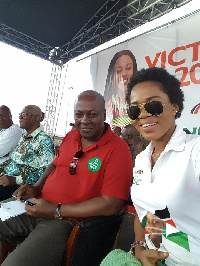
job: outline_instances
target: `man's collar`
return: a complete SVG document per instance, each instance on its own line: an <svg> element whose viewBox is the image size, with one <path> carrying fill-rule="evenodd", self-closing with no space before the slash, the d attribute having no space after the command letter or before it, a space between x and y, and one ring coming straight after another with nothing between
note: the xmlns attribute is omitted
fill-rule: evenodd
<svg viewBox="0 0 200 266"><path fill-rule="evenodd" d="M27 135L27 133L26 133L23 135L24 139L30 139L36 137L42 130L39 126L36 130L31 133L32 134Z"/></svg>

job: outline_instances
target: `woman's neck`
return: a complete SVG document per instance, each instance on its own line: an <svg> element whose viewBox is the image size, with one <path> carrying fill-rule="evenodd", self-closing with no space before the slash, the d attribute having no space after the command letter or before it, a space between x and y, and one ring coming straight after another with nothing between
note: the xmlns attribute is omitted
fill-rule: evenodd
<svg viewBox="0 0 200 266"><path fill-rule="evenodd" d="M163 151L164 151L165 148L172 136L175 130L175 125L174 128L171 130L166 132L166 134L161 138L157 140L152 140L152 144L153 148L151 159L152 165L152 169L153 167Z"/></svg>
<svg viewBox="0 0 200 266"><path fill-rule="evenodd" d="M156 140L152 140L153 151L152 154L161 154L164 150L166 146L171 138L175 130L175 125L174 127L167 131L161 138Z"/></svg>

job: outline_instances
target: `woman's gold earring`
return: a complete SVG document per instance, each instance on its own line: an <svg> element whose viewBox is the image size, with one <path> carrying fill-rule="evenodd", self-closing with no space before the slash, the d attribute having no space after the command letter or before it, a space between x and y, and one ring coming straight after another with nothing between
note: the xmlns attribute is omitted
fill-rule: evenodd
<svg viewBox="0 0 200 266"><path fill-rule="evenodd" d="M175 109L174 116L176 115L178 111L176 110Z"/></svg>

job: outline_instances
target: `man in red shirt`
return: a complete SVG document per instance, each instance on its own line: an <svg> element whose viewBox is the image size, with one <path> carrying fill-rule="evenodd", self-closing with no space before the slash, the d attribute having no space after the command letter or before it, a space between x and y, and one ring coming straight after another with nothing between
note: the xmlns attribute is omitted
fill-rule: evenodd
<svg viewBox="0 0 200 266"><path fill-rule="evenodd" d="M118 215L128 197L131 184L133 164L129 148L125 142L112 132L109 125L105 123L105 102L103 96L97 92L93 91L84 91L78 97L75 103L74 113L75 121L75 128L68 133L61 144L56 158L47 168L43 175L34 186L26 185L20 187L15 193L18 199L23 198L38 197L33 202L34 206L25 205L27 213L10 219L0 223L0 240L18 235L30 235L21 245L8 256L3 265L16 265L15 262L20 262L22 266L46 265L50 266L61 265L66 242L72 229L76 224L78 220L93 216L103 215L107 216L112 215Z"/></svg>

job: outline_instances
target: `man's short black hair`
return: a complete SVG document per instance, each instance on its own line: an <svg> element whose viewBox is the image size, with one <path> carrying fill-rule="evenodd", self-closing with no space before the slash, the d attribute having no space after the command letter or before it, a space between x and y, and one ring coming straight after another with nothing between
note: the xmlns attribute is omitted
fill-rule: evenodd
<svg viewBox="0 0 200 266"><path fill-rule="evenodd" d="M184 94L180 87L180 81L173 75L167 72L167 70L163 68L154 67L152 68L144 69L144 68L140 70L132 76L129 83L127 87L127 89L128 87L126 99L129 106L130 104L130 98L131 92L134 86L139 83L147 81L150 81L159 82L162 86L161 90L168 95L169 99L172 104L176 104L179 106L179 110L176 115L175 118L179 118L183 109Z"/></svg>

